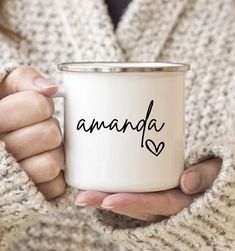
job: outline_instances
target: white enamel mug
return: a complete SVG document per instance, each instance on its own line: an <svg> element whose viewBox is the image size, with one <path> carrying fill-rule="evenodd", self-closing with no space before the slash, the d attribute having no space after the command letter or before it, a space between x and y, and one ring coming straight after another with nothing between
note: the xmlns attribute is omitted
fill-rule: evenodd
<svg viewBox="0 0 235 251"><path fill-rule="evenodd" d="M66 160L65 175L66 183L78 189L112 192L149 192L169 189L178 186L180 175L184 168L184 73L189 69L188 65L176 63L155 63L93 62L80 62L76 63L64 63L57 66L63 73L65 112L65 156Z"/></svg>

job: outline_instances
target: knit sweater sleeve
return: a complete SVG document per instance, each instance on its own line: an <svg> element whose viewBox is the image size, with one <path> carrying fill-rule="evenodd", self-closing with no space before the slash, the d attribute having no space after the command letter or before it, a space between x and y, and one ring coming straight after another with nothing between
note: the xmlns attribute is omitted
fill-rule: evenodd
<svg viewBox="0 0 235 251"><path fill-rule="evenodd" d="M6 149L4 142L0 141L0 250L4 250L9 242L15 237L13 236L18 233L30 223L31 223L36 219L38 214L44 214L48 212L53 212L57 208L59 203L56 201L50 202L46 201L42 194L38 191L36 187L16 161ZM0 84L7 75L16 68L16 65L0 65Z"/></svg>
<svg viewBox="0 0 235 251"><path fill-rule="evenodd" d="M96 209L93 214L93 225L99 231L109 235L115 240L121 244L132 250L176 250L180 251L211 250L234 250L235 244L235 143L228 140L220 140L215 142L209 142L202 145L191 151L186 161L187 166L193 165L209 158L218 157L222 159L222 163L221 170L212 187L205 192L202 196L198 198L187 208L175 215L162 221L153 223L148 223L136 220L107 211L99 209Z"/></svg>

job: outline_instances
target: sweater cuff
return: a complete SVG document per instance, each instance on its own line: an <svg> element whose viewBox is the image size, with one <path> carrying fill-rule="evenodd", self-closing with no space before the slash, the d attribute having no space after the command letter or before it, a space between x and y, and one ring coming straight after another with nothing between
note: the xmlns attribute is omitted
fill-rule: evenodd
<svg viewBox="0 0 235 251"><path fill-rule="evenodd" d="M7 244L10 238L15 234L25 227L28 221L32 221L32 216L36 217L36 213L46 213L52 209L52 205L44 199L43 195L38 191L25 172L20 168L18 164L12 156L6 151L4 143L0 141L0 232L2 233L0 237L0 249L2 250Z"/></svg>
<svg viewBox="0 0 235 251"><path fill-rule="evenodd" d="M18 67L17 65L13 63L8 63L10 64L0 64L0 84L6 76Z"/></svg>
<svg viewBox="0 0 235 251"><path fill-rule="evenodd" d="M51 208L50 204L45 205L47 203L44 198L42 194L38 191L33 183L23 169L20 168L19 165L11 155L6 151L4 142L0 141L0 222L8 221L9 218L22 219L26 217L25 213L27 209L37 212L45 213Z"/></svg>
<svg viewBox="0 0 235 251"><path fill-rule="evenodd" d="M222 164L220 172L213 184L213 186L205 192L202 196L197 198L190 206L177 214L157 223L149 223L133 219L100 209L95 210L92 217L92 224L97 231L110 235L113 239L126 247L136 250L178 250L182 251L204 250L204 247L208 247L208 250L232 250L235 245L235 143L227 140L221 140L214 142L209 142L196 148L191 152L186 160L186 165L193 165L207 159L220 157L222 160Z"/></svg>

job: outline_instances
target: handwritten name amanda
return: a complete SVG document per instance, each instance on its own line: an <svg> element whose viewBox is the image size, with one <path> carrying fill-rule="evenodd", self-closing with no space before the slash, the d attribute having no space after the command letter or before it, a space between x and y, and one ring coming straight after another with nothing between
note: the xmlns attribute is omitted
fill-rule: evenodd
<svg viewBox="0 0 235 251"><path fill-rule="evenodd" d="M166 123L162 123L159 125L157 125L157 121L158 120L154 119L149 120L154 103L152 99L149 105L144 119L139 120L138 123L134 124L127 119L125 121L121 126L118 120L119 119L114 119L110 122L106 123L105 121L100 121L100 122L94 119L92 121L89 125L86 124L86 120L81 118L77 124L77 130L83 130L86 132L92 133L95 129L98 130L104 129L113 130L124 133L126 132L127 128L131 128L130 129L138 132L142 132L141 143L141 148L146 147L150 152L156 156L157 156L161 153L165 146L165 142L159 142L156 146L155 142L150 139L145 139L145 135L146 129L149 130L156 130L154 131L159 132L164 128L165 124Z"/></svg>

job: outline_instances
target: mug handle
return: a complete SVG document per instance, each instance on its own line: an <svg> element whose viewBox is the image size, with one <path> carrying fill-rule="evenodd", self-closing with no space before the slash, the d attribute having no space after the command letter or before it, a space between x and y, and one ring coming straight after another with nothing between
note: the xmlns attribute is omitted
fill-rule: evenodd
<svg viewBox="0 0 235 251"><path fill-rule="evenodd" d="M64 100L64 92L63 87L60 86L58 90L54 95L50 96L50 97L54 99L55 98L63 98ZM65 131L63 129L62 134L62 144L64 144ZM64 116L63 119L64 121Z"/></svg>

